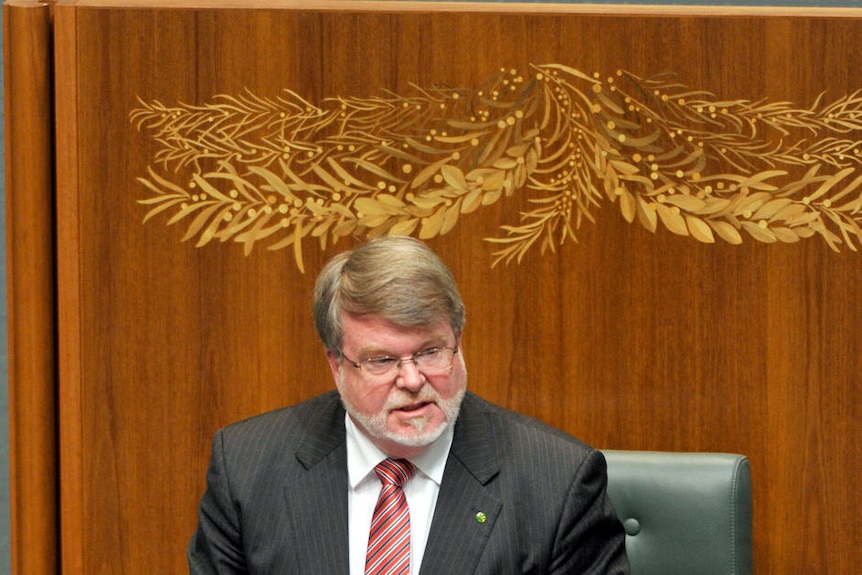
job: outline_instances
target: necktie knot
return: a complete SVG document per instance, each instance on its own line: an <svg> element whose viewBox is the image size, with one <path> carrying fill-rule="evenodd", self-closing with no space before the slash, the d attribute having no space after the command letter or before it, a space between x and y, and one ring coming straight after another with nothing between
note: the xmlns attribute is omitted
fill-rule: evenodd
<svg viewBox="0 0 862 575"><path fill-rule="evenodd" d="M405 459L393 459L389 458L382 461L375 467L375 471L381 482L385 485L389 485L400 486L411 477L416 467L409 461Z"/></svg>

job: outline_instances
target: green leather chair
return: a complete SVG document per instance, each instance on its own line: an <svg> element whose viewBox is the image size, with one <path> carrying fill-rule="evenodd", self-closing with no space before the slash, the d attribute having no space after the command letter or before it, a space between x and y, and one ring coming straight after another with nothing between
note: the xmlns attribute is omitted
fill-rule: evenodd
<svg viewBox="0 0 862 575"><path fill-rule="evenodd" d="M608 493L626 530L626 546L632 569L632 575L751 575L753 568L752 545L752 500L749 462L745 456L725 453L688 453L603 450L608 463Z"/></svg>

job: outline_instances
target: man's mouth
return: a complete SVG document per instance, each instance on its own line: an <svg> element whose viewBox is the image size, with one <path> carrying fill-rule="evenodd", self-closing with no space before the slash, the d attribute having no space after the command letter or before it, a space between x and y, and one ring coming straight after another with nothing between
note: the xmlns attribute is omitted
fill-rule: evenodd
<svg viewBox="0 0 862 575"><path fill-rule="evenodd" d="M402 406L396 409L395 411L399 411L405 413L410 413L418 411L431 403L429 402L420 402Z"/></svg>

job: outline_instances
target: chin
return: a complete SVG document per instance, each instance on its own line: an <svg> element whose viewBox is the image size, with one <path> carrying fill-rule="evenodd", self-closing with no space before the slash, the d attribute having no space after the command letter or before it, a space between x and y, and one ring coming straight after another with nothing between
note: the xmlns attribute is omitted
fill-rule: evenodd
<svg viewBox="0 0 862 575"><path fill-rule="evenodd" d="M424 447L430 445L441 436L448 426L448 422L441 422L431 429L423 430L417 428L426 426L424 421L416 424L410 423L418 429L406 432L389 431L385 435L385 439L402 446L409 447Z"/></svg>

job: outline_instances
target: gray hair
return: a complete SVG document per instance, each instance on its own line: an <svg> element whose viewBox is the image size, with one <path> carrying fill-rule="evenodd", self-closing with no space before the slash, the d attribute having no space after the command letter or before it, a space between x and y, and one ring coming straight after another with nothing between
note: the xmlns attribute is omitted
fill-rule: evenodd
<svg viewBox="0 0 862 575"><path fill-rule="evenodd" d="M456 335L461 334L465 321L464 306L454 278L450 271L438 256L420 240L406 236L383 236L371 240L352 250L334 256L320 272L314 288L313 309L316 328L319 336L327 349L340 354L343 341L342 314L361 315L377 315L402 327L419 327L430 326L442 321L448 321Z"/></svg>

